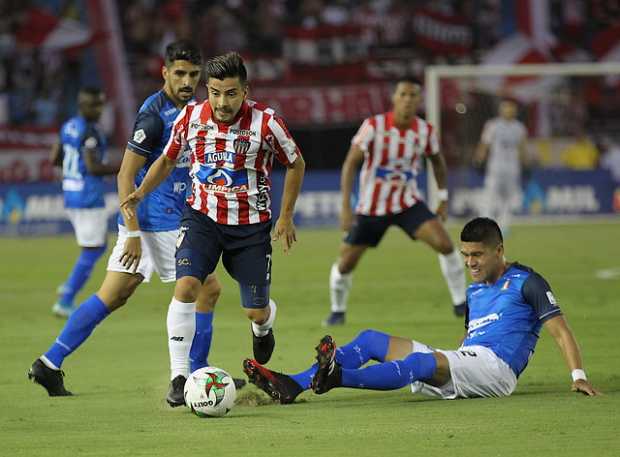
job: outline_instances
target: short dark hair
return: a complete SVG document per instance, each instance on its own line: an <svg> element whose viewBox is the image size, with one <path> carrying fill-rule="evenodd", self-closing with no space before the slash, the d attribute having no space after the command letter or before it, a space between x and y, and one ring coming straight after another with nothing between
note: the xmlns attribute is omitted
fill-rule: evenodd
<svg viewBox="0 0 620 457"><path fill-rule="evenodd" d="M400 83L407 83L417 85L421 87L422 88L423 87L423 83L419 78L409 75L405 76L403 76L397 79L395 83L395 86L399 84Z"/></svg>
<svg viewBox="0 0 620 457"><path fill-rule="evenodd" d="M81 87L79 90L79 94L83 94L93 96L99 96L103 94L103 92L101 88L94 86L84 86L86 87Z"/></svg>
<svg viewBox="0 0 620 457"><path fill-rule="evenodd" d="M461 232L460 239L463 242L480 242L488 246L496 246L503 243L503 237L500 229L497 223L492 219L484 217L478 217L469 221L463 228Z"/></svg>
<svg viewBox="0 0 620 457"><path fill-rule="evenodd" d="M172 42L166 46L165 53L165 65L168 67L172 65L175 60L184 60L196 65L202 65L202 56L201 52L197 46L188 40L180 40L178 41Z"/></svg>
<svg viewBox="0 0 620 457"><path fill-rule="evenodd" d="M247 71L242 57L237 52L229 52L229 53L215 57L207 61L205 66L206 78L213 78L221 80L228 78L238 77L242 84L247 84Z"/></svg>

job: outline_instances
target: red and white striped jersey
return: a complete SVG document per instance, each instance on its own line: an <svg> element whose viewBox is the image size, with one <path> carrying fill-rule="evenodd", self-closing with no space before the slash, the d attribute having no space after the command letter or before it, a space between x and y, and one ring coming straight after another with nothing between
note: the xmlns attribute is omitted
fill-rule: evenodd
<svg viewBox="0 0 620 457"><path fill-rule="evenodd" d="M243 225L269 221L271 217L271 174L274 157L285 166L291 165L301 154L284 123L271 108L253 101L244 101L236 118L229 124L220 123L213 118L210 104L206 101L199 104L185 106L175 121L170 138L163 151L170 159L177 160L183 156L182 151L189 148L190 174L192 181L192 191L187 201L191 207L204 213L217 223L229 225Z"/></svg>
<svg viewBox="0 0 620 457"><path fill-rule="evenodd" d="M432 125L416 116L408 128L402 129L395 126L392 112L375 115L365 120L352 140L352 144L361 148L364 152L364 161L360 172L358 202L355 213L370 216L380 216L399 213L412 206L421 199L416 180L422 158L439 153L438 141Z"/></svg>

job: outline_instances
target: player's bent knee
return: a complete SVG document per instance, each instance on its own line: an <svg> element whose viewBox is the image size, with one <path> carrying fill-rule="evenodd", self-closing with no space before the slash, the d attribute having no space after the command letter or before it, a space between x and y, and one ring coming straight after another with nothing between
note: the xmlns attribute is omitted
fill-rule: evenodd
<svg viewBox="0 0 620 457"><path fill-rule="evenodd" d="M97 292L97 296L102 300L110 312L114 311L124 305L144 279L143 275L137 274L133 274L109 272L100 288Z"/></svg>
<svg viewBox="0 0 620 457"><path fill-rule="evenodd" d="M216 304L221 294L222 288L217 278L212 278L210 276L200 289L196 303L197 311L206 313L214 310Z"/></svg>
<svg viewBox="0 0 620 457"><path fill-rule="evenodd" d="M185 276L178 279L175 286L174 297L178 300L185 303L189 303L196 302L202 286L201 281L197 278L190 276Z"/></svg>
<svg viewBox="0 0 620 457"><path fill-rule="evenodd" d="M426 381L432 380L435 376L437 367L437 361L434 353L429 353L415 352L408 355L403 361L406 367L414 372L419 380Z"/></svg>
<svg viewBox="0 0 620 457"><path fill-rule="evenodd" d="M444 255L448 255L454 252L454 246L451 241L448 239L446 240L440 240L440 241L437 247L437 251L441 254Z"/></svg>
<svg viewBox="0 0 620 457"><path fill-rule="evenodd" d="M340 258L338 264L338 268L341 274L349 274L354 270L366 248L366 247L355 246L344 244L342 249L341 247Z"/></svg>
<svg viewBox="0 0 620 457"><path fill-rule="evenodd" d="M246 315L250 320L259 325L263 324L268 320L269 316L269 308L265 307L267 308L257 309L246 308L245 311Z"/></svg>

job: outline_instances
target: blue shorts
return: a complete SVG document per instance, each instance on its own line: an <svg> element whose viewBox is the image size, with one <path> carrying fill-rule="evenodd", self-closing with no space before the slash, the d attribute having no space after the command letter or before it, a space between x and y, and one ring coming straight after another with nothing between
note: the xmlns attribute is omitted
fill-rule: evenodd
<svg viewBox="0 0 620 457"><path fill-rule="evenodd" d="M229 274L239 283L260 286L269 285L271 278L271 256L272 252L270 234L272 221L261 223L235 226L231 225L218 224L206 215L186 205L183 213L175 258L176 262L176 279L188 276L196 277L202 282L214 271L221 256L225 267Z"/></svg>
<svg viewBox="0 0 620 457"><path fill-rule="evenodd" d="M346 236L344 242L351 245L367 245L371 247L376 247L383 237L387 229L392 225L398 226L413 239L415 239L414 234L423 223L437 217L430 210L424 202L419 202L411 207L399 213L383 216L371 216L357 215L352 227Z"/></svg>

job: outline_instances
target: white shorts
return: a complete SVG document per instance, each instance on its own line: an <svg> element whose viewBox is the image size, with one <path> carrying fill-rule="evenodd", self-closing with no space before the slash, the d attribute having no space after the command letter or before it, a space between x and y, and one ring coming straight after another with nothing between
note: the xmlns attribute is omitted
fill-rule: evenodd
<svg viewBox="0 0 620 457"><path fill-rule="evenodd" d="M77 244L81 247L101 247L106 245L107 238L108 214L104 208L67 208L66 213L73 227L77 240Z"/></svg>
<svg viewBox="0 0 620 457"><path fill-rule="evenodd" d="M153 271L156 271L162 282L172 282L176 280L175 258L176 242L180 230L171 230L173 231L155 232L141 232L141 239L142 255L138 266L135 272L141 274L144 278L144 282L149 282ZM122 265L120 258L123 252L126 239L127 228L119 224L117 241L109 258L107 268L108 271L134 273L133 266L131 270Z"/></svg>
<svg viewBox="0 0 620 457"><path fill-rule="evenodd" d="M510 395L516 387L517 379L511 368L491 350L482 346L466 346L454 351L436 350L448 358L451 376L451 381L440 387L436 387L417 381L411 385L413 394L419 392L426 395L448 399L478 397L500 397ZM435 352L435 350L422 343L413 340L413 352Z"/></svg>

